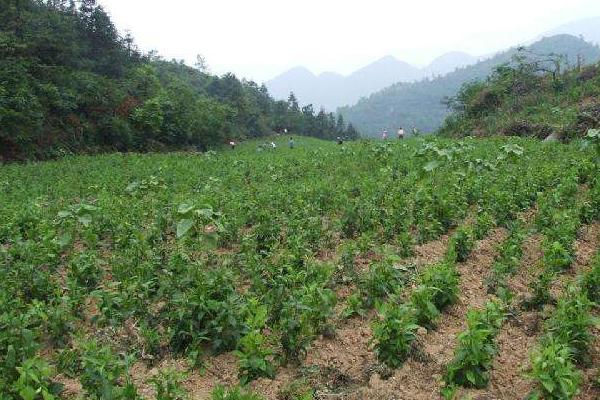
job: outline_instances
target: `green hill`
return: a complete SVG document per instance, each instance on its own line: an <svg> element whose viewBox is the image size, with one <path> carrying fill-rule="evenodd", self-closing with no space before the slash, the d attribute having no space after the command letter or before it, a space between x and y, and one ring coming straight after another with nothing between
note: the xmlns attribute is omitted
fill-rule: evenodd
<svg viewBox="0 0 600 400"><path fill-rule="evenodd" d="M553 134L564 139L583 136L588 129L600 127L600 66L595 65L578 68L558 73L547 66L539 63L522 60L512 65L500 66L486 81L467 84L461 89L456 97L450 102L453 112L445 121L439 132L444 135L459 137L467 135L483 136L494 135L546 137Z"/></svg>
<svg viewBox="0 0 600 400"><path fill-rule="evenodd" d="M114 151L143 151L192 147L207 148L235 139L258 137L287 129L291 132L331 139L337 136L353 136L353 129L347 130L343 121L335 119L334 114L316 113L311 109L302 110L292 101L275 101L264 87L228 74L219 77L209 74L202 68L192 68L178 61L165 61L153 53L144 54L137 50L132 38L118 33L108 14L93 0L78 2L66 0L0 1L0 160L47 158L67 153Z"/></svg>
<svg viewBox="0 0 600 400"><path fill-rule="evenodd" d="M438 129L449 112L445 99L455 96L465 83L485 79L492 73L497 66L508 63L520 52L518 48L514 48L476 64L459 69L442 77L429 79L414 83L402 83L396 84L359 101L355 106L341 108L338 110L344 118L358 128L364 136L375 136L384 129L394 129L399 126L408 127L414 126L424 131L433 131ZM540 40L522 51L531 60L539 60L552 53L564 56L565 65L576 65L579 56L589 64L600 60L600 48L578 38L567 35L559 35Z"/></svg>

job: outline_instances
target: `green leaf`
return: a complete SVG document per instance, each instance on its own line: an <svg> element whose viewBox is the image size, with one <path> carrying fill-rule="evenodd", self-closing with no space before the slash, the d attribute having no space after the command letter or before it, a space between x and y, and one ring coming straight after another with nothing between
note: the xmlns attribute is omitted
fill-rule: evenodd
<svg viewBox="0 0 600 400"><path fill-rule="evenodd" d="M185 215L195 209L195 207L193 204L181 203L178 207L178 214L183 215Z"/></svg>
<svg viewBox="0 0 600 400"><path fill-rule="evenodd" d="M27 386L21 390L20 389L19 394L23 400L35 400L37 393L38 392L29 386Z"/></svg>
<svg viewBox="0 0 600 400"><path fill-rule="evenodd" d="M435 160L433 161L427 162L423 168L425 171L430 172L434 170L440 166L442 162Z"/></svg>
<svg viewBox="0 0 600 400"><path fill-rule="evenodd" d="M92 220L92 218L90 214L85 214L78 217L78 221L83 225L86 227L87 227L91 224Z"/></svg>
<svg viewBox="0 0 600 400"><path fill-rule="evenodd" d="M61 218L66 218L72 216L72 213L69 211L63 210L58 212L58 217Z"/></svg>
<svg viewBox="0 0 600 400"><path fill-rule="evenodd" d="M191 219L183 219L178 222L177 227L177 238L181 238L183 236L193 227L194 223L195 222Z"/></svg>

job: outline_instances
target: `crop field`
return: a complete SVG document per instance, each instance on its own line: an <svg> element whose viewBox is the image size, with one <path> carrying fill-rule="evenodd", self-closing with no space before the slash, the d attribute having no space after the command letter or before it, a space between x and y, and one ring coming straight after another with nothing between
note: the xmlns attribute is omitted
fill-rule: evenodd
<svg viewBox="0 0 600 400"><path fill-rule="evenodd" d="M283 137L274 150L253 141L214 153L120 154L69 157L49 162L0 166L0 399L281 399L525 399L594 399L600 397L600 254L600 168L594 147L511 138L453 140L422 137L401 141L359 141L341 145L299 137L291 150Z"/></svg>

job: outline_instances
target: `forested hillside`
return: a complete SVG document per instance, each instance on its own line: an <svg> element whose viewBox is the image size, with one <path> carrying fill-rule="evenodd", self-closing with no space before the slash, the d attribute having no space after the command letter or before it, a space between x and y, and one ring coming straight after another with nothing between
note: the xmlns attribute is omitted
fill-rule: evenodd
<svg viewBox="0 0 600 400"><path fill-rule="evenodd" d="M449 112L446 102L447 98L454 97L465 83L486 79L499 65L510 63L517 54L522 53L531 61L546 59L551 54L558 56L563 67L577 65L578 59L586 63L594 63L600 59L600 49L596 46L588 43L581 39L566 34L543 39L526 48L515 48L478 63L458 70L445 76L433 80L428 79L415 83L399 83L361 100L355 106L339 108L339 111L343 117L353 123L364 136L375 136L384 129L394 129L400 126L407 127L415 126L421 130L432 131L438 129Z"/></svg>
<svg viewBox="0 0 600 400"><path fill-rule="evenodd" d="M564 71L557 71L542 63L521 60L514 65L500 66L486 81L466 84L450 103L454 112L445 121L439 132L444 135L459 137L468 135L485 136L490 135L531 136L543 139L553 134L564 139L584 136L589 129L600 127L600 67L595 65Z"/></svg>
<svg viewBox="0 0 600 400"><path fill-rule="evenodd" d="M0 3L0 160L47 158L71 152L140 151L182 148L190 146L206 148L220 144L231 138L258 137L287 129L292 133L332 139L339 135L354 137L355 132L332 114L315 113L311 107L300 109L295 101L274 101L264 86L238 79L230 73L220 77L209 74L202 68L192 68L177 61L165 61L155 54L142 54L136 47L132 38L118 33L108 14L93 0L5 0Z"/></svg>

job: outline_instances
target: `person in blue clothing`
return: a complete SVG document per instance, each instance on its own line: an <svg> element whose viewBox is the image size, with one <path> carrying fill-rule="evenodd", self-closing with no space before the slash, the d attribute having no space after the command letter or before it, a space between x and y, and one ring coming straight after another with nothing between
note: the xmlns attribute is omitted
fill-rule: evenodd
<svg viewBox="0 0 600 400"><path fill-rule="evenodd" d="M289 144L289 148L292 149L294 148L295 144L293 137L290 137L288 144Z"/></svg>

